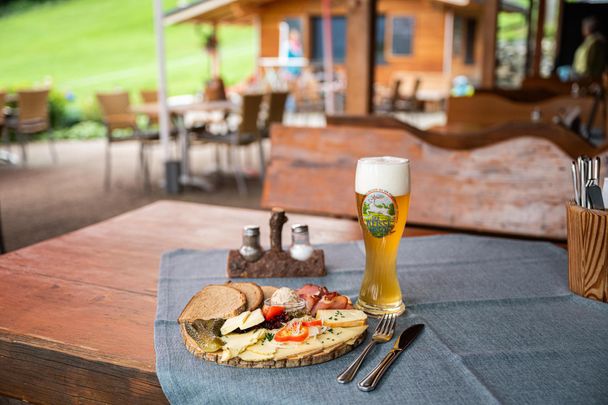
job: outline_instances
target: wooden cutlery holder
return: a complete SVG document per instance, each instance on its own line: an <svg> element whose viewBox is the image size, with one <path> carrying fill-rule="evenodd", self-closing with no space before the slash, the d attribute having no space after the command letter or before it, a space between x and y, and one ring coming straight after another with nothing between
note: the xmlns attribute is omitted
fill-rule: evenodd
<svg viewBox="0 0 608 405"><path fill-rule="evenodd" d="M572 201L566 205L567 218L568 260L569 286L570 290L578 295L599 301L608 302L608 211L603 211L587 209L581 207Z"/></svg>

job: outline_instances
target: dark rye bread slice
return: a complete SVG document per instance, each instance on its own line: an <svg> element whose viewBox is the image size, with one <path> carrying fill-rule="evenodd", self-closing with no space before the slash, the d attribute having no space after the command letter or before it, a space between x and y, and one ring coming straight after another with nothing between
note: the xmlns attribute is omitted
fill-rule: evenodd
<svg viewBox="0 0 608 405"><path fill-rule="evenodd" d="M246 295L247 301L247 310L252 311L262 306L264 299L264 293L260 287L256 284L251 282L234 282L230 281L225 284L228 286L236 289Z"/></svg>
<svg viewBox="0 0 608 405"><path fill-rule="evenodd" d="M247 296L239 290L226 285L207 285L192 297L178 318L178 322L193 321L197 319L207 320L214 319L228 319L241 313L247 309Z"/></svg>

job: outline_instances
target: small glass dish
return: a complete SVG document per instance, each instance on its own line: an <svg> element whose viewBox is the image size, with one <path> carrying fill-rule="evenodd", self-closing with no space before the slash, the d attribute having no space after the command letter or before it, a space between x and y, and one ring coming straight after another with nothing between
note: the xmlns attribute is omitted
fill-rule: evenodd
<svg viewBox="0 0 608 405"><path fill-rule="evenodd" d="M284 307L285 313L289 314L291 318L296 318L304 316L307 314L306 300L299 297L297 302L292 302L284 304L271 304L271 298L269 298L264 301L264 306L270 307L273 306L279 306Z"/></svg>

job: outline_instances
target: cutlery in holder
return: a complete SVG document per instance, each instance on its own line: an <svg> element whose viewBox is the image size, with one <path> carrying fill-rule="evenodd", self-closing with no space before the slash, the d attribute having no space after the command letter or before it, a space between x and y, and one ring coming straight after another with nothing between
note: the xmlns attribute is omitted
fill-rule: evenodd
<svg viewBox="0 0 608 405"><path fill-rule="evenodd" d="M599 301L608 302L608 211L587 209L577 205L573 200L566 204L567 218L568 263L569 287L571 291L578 295Z"/></svg>

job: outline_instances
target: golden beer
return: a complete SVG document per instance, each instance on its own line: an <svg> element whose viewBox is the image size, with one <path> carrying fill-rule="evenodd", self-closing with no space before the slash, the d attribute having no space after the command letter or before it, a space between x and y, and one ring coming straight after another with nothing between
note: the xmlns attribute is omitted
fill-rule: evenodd
<svg viewBox="0 0 608 405"><path fill-rule="evenodd" d="M357 165L356 188L356 200L359 222L362 229L366 253L366 265L358 299L355 306L369 314L378 316L387 313L401 314L405 309L396 270L397 253L407 218L410 192L409 163L407 159L389 157L361 158Z"/></svg>

